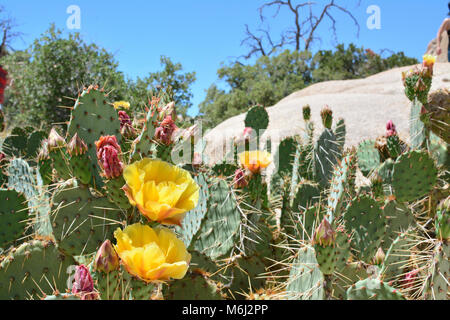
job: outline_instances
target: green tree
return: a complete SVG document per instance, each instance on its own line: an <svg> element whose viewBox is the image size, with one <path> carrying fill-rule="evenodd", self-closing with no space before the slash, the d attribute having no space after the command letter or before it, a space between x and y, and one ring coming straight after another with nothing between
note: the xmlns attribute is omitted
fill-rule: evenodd
<svg viewBox="0 0 450 320"><path fill-rule="evenodd" d="M205 121L205 126L210 127L216 125L225 119L244 112L251 106L256 104L260 104L264 106L270 106L274 104L291 93L304 87L311 82L310 64L311 58L311 53L285 50L285 51L276 56L261 56L254 65L244 65L238 62L232 65L223 67L218 70L219 79L225 82L230 87L228 91L218 88L216 84L211 85L207 91L207 95L205 99L199 106L199 110Z"/></svg>
<svg viewBox="0 0 450 320"><path fill-rule="evenodd" d="M252 65L244 65L239 62L221 68L217 71L219 79L227 84L228 89L220 89L215 83L209 87L205 100L199 106L200 113L207 127L215 126L226 119L244 112L252 105L259 104L266 106L272 106L285 97L294 92L314 83L331 80L341 80L363 78L392 68L419 63L417 59L406 57L403 52L393 53L389 57L385 58L369 49L357 48L354 44L350 44L347 48L343 45L338 45L335 50L324 50L318 51L313 58L311 53L286 50L277 55L267 56L262 56Z"/></svg>
<svg viewBox="0 0 450 320"><path fill-rule="evenodd" d="M192 100L193 95L191 91L191 86L196 80L196 72L191 72L183 73L183 68L181 64L172 62L170 58L165 56L160 57L161 66L163 67L162 71L152 72L146 77L142 79L140 78L130 84L130 88L129 99L132 104L138 104L143 102L147 102L151 95L159 90L167 90L176 105L177 111L179 114L186 115L187 111L192 105L191 98Z"/></svg>
<svg viewBox="0 0 450 320"><path fill-rule="evenodd" d="M127 84L122 73L118 71L118 65L111 54L93 44L86 44L78 33L71 34L66 38L62 37L62 32L51 25L51 27L25 51L18 51L3 57L0 63L6 67L12 80L11 85L7 90L4 108L8 118L16 124L24 124L47 127L57 124L61 124L69 120L70 109L66 107L72 107L80 89L91 84L97 84L108 91L113 90L110 94L111 100L118 99L126 95Z"/></svg>

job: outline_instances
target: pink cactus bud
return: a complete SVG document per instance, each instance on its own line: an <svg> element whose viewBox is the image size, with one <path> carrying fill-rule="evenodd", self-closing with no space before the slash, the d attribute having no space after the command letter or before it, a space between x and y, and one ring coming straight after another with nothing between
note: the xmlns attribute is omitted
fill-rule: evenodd
<svg viewBox="0 0 450 320"><path fill-rule="evenodd" d="M80 295L82 300L96 300L98 295L94 292L94 285L93 280L88 269L85 265L81 265L76 267L74 283L73 282L72 293L75 294Z"/></svg>
<svg viewBox="0 0 450 320"><path fill-rule="evenodd" d="M127 138L128 139L132 139L136 138L137 134L137 133L133 126L131 119L128 114L124 111L119 111L118 113L120 124L120 131L123 137Z"/></svg>
<svg viewBox="0 0 450 320"><path fill-rule="evenodd" d="M418 276L419 272L420 271L416 269L416 270L411 271L406 274L403 283L404 283L403 285L405 289L412 288Z"/></svg>
<svg viewBox="0 0 450 320"><path fill-rule="evenodd" d="M0 164L6 157L6 155L2 152L0 152Z"/></svg>
<svg viewBox="0 0 450 320"><path fill-rule="evenodd" d="M48 149L50 152L56 149L59 149L65 146L65 141L58 133L55 128L52 128L49 135L48 140Z"/></svg>
<svg viewBox="0 0 450 320"><path fill-rule="evenodd" d="M94 262L94 270L99 271L106 273L119 269L119 258L112 245L110 240L106 240L101 246L97 252Z"/></svg>
<svg viewBox="0 0 450 320"><path fill-rule="evenodd" d="M326 218L324 218L318 228L317 228L313 237L313 244L318 244L324 247L331 246L335 244L336 233L332 228L331 224L329 222Z"/></svg>
<svg viewBox="0 0 450 320"><path fill-rule="evenodd" d="M121 149L119 145L115 136L103 136L95 143L97 148L97 158L100 166L103 170L103 175L108 179L113 179L118 177L122 175L123 169L123 164L119 157L121 153Z"/></svg>
<svg viewBox="0 0 450 320"><path fill-rule="evenodd" d="M162 143L166 145L169 145L173 143L173 134L177 129L177 127L172 119L172 115L168 115L161 123L159 127L156 129L155 134L155 138Z"/></svg>
<svg viewBox="0 0 450 320"><path fill-rule="evenodd" d="M69 143L67 147L67 149L68 153L72 156L76 156L81 155L86 153L88 149L87 146L84 141L80 138L79 139L78 133L75 133L75 134Z"/></svg>
<svg viewBox="0 0 450 320"><path fill-rule="evenodd" d="M236 188L243 188L247 186L248 184L248 182L246 178L245 173L242 169L237 169L235 172L234 180L234 184Z"/></svg>
<svg viewBox="0 0 450 320"><path fill-rule="evenodd" d="M391 137L389 136L397 135L396 127L392 121L393 120L389 120L387 123L386 127L387 133L386 132L386 137Z"/></svg>
<svg viewBox="0 0 450 320"><path fill-rule="evenodd" d="M132 123L131 119L128 114L124 111L120 111L118 112L118 116L120 123L120 128L122 129L123 126L128 125L132 125Z"/></svg>

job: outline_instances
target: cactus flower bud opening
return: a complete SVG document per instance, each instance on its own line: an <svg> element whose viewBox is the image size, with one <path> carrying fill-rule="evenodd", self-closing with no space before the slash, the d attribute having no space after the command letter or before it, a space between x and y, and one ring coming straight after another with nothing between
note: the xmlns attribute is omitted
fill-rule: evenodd
<svg viewBox="0 0 450 320"><path fill-rule="evenodd" d="M324 247L331 246L335 244L336 234L328 220L324 218L318 228L317 228L313 237L313 244L318 244Z"/></svg>
<svg viewBox="0 0 450 320"><path fill-rule="evenodd" d="M75 134L69 143L67 147L68 152L71 156L75 156L82 155L86 153L88 149L87 146L84 141L80 138L79 139L78 133L75 133Z"/></svg>
<svg viewBox="0 0 450 320"><path fill-rule="evenodd" d="M119 119L120 123L120 131L122 135L123 136L128 139L133 139L136 137L137 133L135 129L133 127L131 119L129 115L124 111L119 111L118 114Z"/></svg>
<svg viewBox="0 0 450 320"><path fill-rule="evenodd" d="M95 300L98 296L96 292L94 292L94 283L92 278L88 269L85 265L81 265L76 267L75 276L73 285L72 289L72 293L75 294L80 295L82 300Z"/></svg>
<svg viewBox="0 0 450 320"><path fill-rule="evenodd" d="M162 143L166 145L168 145L172 144L173 140L172 141L173 134L177 129L177 127L172 119L172 115L168 115L161 123L160 126L156 129L155 134L155 138Z"/></svg>
<svg viewBox="0 0 450 320"><path fill-rule="evenodd" d="M374 258L374 262L376 265L380 265L383 264L385 258L385 254L382 248L378 248L378 249L376 253Z"/></svg>
<svg viewBox="0 0 450 320"><path fill-rule="evenodd" d="M436 56L431 55L427 54L423 56L423 67L428 69L431 74L433 73L434 63L435 65L436 60Z"/></svg>
<svg viewBox="0 0 450 320"><path fill-rule="evenodd" d="M99 164L103 171L103 175L108 179L113 179L118 177L122 175L123 169L123 164L119 157L121 153L121 149L119 145L115 136L103 136L95 143L97 148L97 157Z"/></svg>
<svg viewBox="0 0 450 320"><path fill-rule="evenodd" d="M97 252L94 262L94 270L99 271L106 273L119 269L119 258L112 245L110 240L106 240L101 246Z"/></svg>

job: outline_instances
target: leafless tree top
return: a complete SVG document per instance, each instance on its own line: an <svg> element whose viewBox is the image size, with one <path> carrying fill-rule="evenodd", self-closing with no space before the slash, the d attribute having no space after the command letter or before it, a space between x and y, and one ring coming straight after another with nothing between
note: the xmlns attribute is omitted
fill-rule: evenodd
<svg viewBox="0 0 450 320"><path fill-rule="evenodd" d="M309 50L313 42L320 39L316 34L318 27L327 20L330 24L330 26L334 38L337 39L337 34L336 13L341 12L348 16L353 22L357 30L357 36L359 36L360 26L357 20L351 11L337 2L345 2L338 0L319 1L319 3L312 1L306 1L300 2L293 0L273 0L266 3L259 8L260 19L262 25L267 19L263 12L270 8L274 8L275 12L272 18L276 18L282 9L287 9L292 15L293 21L293 25L281 34L277 42L273 39L268 28L260 27L254 34L246 24L246 37L241 43L241 45L247 45L250 49L249 53L243 56L246 60L255 55L269 56L274 53L277 49L286 46L293 46L297 51L304 50ZM360 0L355 0L358 7L360 4Z"/></svg>
<svg viewBox="0 0 450 320"><path fill-rule="evenodd" d="M14 30L18 26L13 19L7 15L3 6L0 6L0 35L1 39L0 48L0 57L6 56L8 49L12 49L11 43L14 38L20 37L23 34Z"/></svg>

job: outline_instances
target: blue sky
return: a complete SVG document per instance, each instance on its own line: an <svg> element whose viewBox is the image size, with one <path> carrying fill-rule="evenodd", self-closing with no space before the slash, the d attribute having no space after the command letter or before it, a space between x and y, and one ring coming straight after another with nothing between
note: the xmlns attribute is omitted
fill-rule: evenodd
<svg viewBox="0 0 450 320"><path fill-rule="evenodd" d="M248 49L239 45L245 36L245 23L255 30L259 23L258 7L268 1L260 0L131 0L127 1L95 0L0 0L9 15L17 20L18 30L24 33L23 39L13 42L14 49L22 49L27 47L54 22L57 27L68 32L80 32L86 42L94 42L114 54L122 72L132 78L145 76L150 72L160 70L159 55L166 55L176 62L181 62L185 71L197 71L197 80L192 89L194 106L189 113L195 115L198 111L197 106L205 98L205 91L213 82L217 81L217 70L220 66L245 53ZM360 46L377 51L387 48L396 51L403 51L408 55L420 59L428 43L436 34L442 19L446 16L448 0L361 0L361 5L356 7L357 0L342 0L338 1L353 11L361 26L360 36L356 38L356 30L352 21L341 14L337 14L338 26L338 41L346 44L353 42ZM65 24L69 16L65 11L69 5L78 5L81 10L81 30L69 30ZM369 16L366 11L370 5L378 5L381 10L381 30L369 30L365 24ZM318 31L323 40L314 46L312 51L332 48L336 43L330 33L329 24L325 23ZM289 26L291 19L287 11L281 11L277 19L270 22L271 29L275 35ZM326 1L318 0L318 4Z"/></svg>

